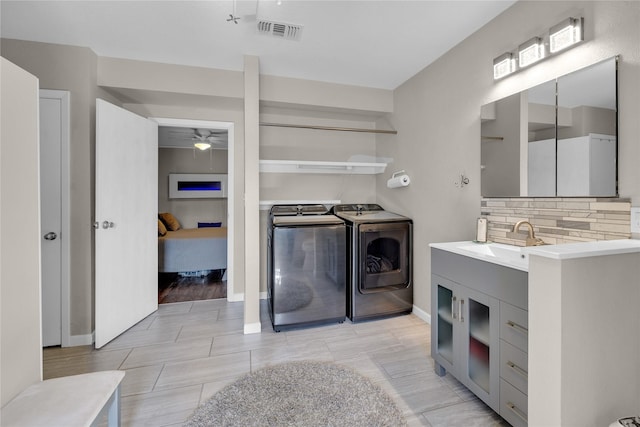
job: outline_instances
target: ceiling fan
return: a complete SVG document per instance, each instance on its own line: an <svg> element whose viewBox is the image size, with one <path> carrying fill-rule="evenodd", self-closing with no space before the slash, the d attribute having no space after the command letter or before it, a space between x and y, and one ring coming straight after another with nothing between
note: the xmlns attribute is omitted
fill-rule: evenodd
<svg viewBox="0 0 640 427"><path fill-rule="evenodd" d="M194 129L194 133L191 139L195 141L193 146L203 151L209 149L213 145L226 145L227 139L227 131L218 131L218 132L208 129Z"/></svg>
<svg viewBox="0 0 640 427"><path fill-rule="evenodd" d="M224 129L188 128L176 127L169 127L165 128L160 128L159 136L160 146L178 148L186 148L190 147L197 148L195 144L203 144L201 150L205 150L214 146L217 148L226 149L228 145L228 131Z"/></svg>

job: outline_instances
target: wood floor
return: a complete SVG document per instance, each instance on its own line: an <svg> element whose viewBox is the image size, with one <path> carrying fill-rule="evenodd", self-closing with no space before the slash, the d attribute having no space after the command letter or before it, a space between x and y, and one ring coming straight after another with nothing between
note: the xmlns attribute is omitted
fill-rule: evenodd
<svg viewBox="0 0 640 427"><path fill-rule="evenodd" d="M505 422L451 376L439 377L434 373L433 362L429 355L430 326L414 315L407 315L369 322L335 324L276 333L271 328L265 301L261 301L262 334L243 335L243 303L217 299L159 305L159 309L100 350L96 350L91 346L44 349L44 379L102 370L119 369L126 372L122 385L122 426L181 426L196 408L223 387L246 373L274 364L292 360L314 360L331 361L352 368L369 378L389 393L406 416L409 426L449 427L454 426L509 426Z"/></svg>
<svg viewBox="0 0 640 427"><path fill-rule="evenodd" d="M214 299L226 298L227 294L226 280L222 280L224 272L224 270L215 270L205 276L183 277L176 273L158 273L158 304Z"/></svg>

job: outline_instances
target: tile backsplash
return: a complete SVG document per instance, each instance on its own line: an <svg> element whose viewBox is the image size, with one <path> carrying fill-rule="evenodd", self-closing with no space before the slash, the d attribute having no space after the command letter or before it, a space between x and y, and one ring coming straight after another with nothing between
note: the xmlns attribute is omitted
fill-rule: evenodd
<svg viewBox="0 0 640 427"><path fill-rule="evenodd" d="M521 220L528 220L534 227L535 235L549 244L555 244L602 240L625 239L630 238L630 199L614 198L482 198L481 203L481 215L488 220L488 240L501 243L524 246L527 235L527 228L523 226L518 234L512 231L515 223Z"/></svg>

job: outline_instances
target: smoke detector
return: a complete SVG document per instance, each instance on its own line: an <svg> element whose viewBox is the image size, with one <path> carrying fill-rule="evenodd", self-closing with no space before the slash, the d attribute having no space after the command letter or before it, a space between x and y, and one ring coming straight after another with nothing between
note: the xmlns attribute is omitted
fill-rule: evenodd
<svg viewBox="0 0 640 427"><path fill-rule="evenodd" d="M260 34L269 35L279 38L296 41L299 41L301 37L303 26L301 25L278 22L263 20L258 20L257 25L258 31Z"/></svg>

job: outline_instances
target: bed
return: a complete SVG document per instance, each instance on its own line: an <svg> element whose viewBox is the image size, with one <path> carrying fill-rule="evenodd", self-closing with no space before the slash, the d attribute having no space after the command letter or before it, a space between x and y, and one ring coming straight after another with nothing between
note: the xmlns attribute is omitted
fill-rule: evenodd
<svg viewBox="0 0 640 427"><path fill-rule="evenodd" d="M227 227L213 227L211 228L179 229L175 231L167 231L165 235L158 237L158 266L159 272L190 272L227 269Z"/></svg>

